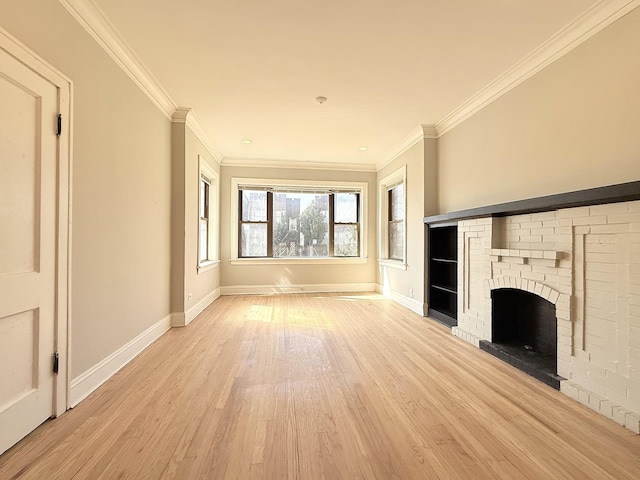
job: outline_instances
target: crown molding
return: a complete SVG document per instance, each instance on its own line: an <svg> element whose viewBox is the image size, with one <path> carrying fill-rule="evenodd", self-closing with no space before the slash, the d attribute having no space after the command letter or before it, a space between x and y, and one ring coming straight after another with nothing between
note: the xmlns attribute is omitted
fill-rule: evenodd
<svg viewBox="0 0 640 480"><path fill-rule="evenodd" d="M513 66L442 119L436 123L437 135L441 136L461 123L547 66L560 58L614 22L640 5L640 0L601 0L594 5Z"/></svg>
<svg viewBox="0 0 640 480"><path fill-rule="evenodd" d="M235 167L258 168L275 168L288 169L311 170L349 171L368 172L377 172L376 166L372 164L353 164L339 163L317 162L290 160L267 159L245 158L235 158L223 157L221 164L222 166Z"/></svg>
<svg viewBox="0 0 640 480"><path fill-rule="evenodd" d="M177 105L122 37L100 9L92 0L57 0L70 14L94 39L112 59L169 120L174 121ZM195 115L191 112L187 124L219 164L223 157L217 148L204 132Z"/></svg>
<svg viewBox="0 0 640 480"><path fill-rule="evenodd" d="M215 142L209 140L195 112L191 111L186 120L186 124L205 147L217 163L220 165L224 156L215 143Z"/></svg>
<svg viewBox="0 0 640 480"><path fill-rule="evenodd" d="M191 108L185 107L178 107L173 114L171 119L173 123L181 123L186 124L187 122L187 118L192 110Z"/></svg>
<svg viewBox="0 0 640 480"><path fill-rule="evenodd" d="M385 167L420 141L424 139L434 139L438 138L438 133L435 125L427 124L421 124L412 130L410 134L399 144L391 151L393 152L387 160L376 165L376 170L378 171Z"/></svg>

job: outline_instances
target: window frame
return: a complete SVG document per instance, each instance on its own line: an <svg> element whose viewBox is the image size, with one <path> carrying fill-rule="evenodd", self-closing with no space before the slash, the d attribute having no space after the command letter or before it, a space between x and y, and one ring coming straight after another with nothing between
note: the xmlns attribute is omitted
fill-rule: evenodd
<svg viewBox="0 0 640 480"><path fill-rule="evenodd" d="M198 155L198 171L197 196L198 200L196 216L197 216L197 239L196 266L198 275L218 266L220 262L219 255L219 175L206 161L201 155ZM201 247L200 228L201 224L200 207L202 199L201 194L201 183L204 179L208 180L208 203L207 207L208 211L207 226L207 259L201 259Z"/></svg>
<svg viewBox="0 0 640 480"><path fill-rule="evenodd" d="M335 225L355 225L357 230L358 238L360 240L362 236L361 225L361 202L360 198L361 194L360 192L348 192L356 195L357 208L356 211L356 222L339 222L335 221L335 209L336 195L345 194L345 192L337 192L333 194L329 203L329 236L330 240L329 253L332 258L356 258L360 257L361 240L357 244L358 254L354 256L341 255L337 256L335 254Z"/></svg>
<svg viewBox="0 0 640 480"><path fill-rule="evenodd" d="M399 168L383 178L378 183L378 196L379 202L378 209L379 213L378 234L379 256L378 261L380 265L405 270L407 269L407 197L408 190L407 185L406 164ZM394 258L390 257L390 230L389 226L391 222L391 190L400 184L404 184L403 206L402 208L404 216L402 220L404 226L402 238L402 258Z"/></svg>
<svg viewBox="0 0 640 480"><path fill-rule="evenodd" d="M328 182L320 181L231 177L231 203L231 249L230 261L231 265L262 264L312 264L367 263L367 190L368 184L364 182ZM329 249L330 256L324 257L240 257L241 227L240 216L241 196L241 187L247 187L249 191L251 186L261 189L300 189L302 194L306 188L311 192L323 190L340 192L346 190L353 191L358 194L358 209L359 229L358 256L333 256L333 248ZM333 245L334 224L333 219L333 202L329 201L329 246ZM272 243L273 227L271 223L267 228L269 232L268 247L268 254L272 255ZM272 222L273 210L273 202L268 207L268 217Z"/></svg>

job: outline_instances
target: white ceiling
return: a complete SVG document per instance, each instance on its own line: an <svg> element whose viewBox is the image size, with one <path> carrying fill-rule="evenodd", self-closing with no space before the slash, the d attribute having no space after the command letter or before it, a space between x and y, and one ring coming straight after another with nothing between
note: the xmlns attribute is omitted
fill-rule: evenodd
<svg viewBox="0 0 640 480"><path fill-rule="evenodd" d="M316 2L297 0L93 0L105 16L177 105L192 108L206 135L227 159L344 163L352 165L376 165L389 159L412 131L422 124L435 124L522 59L597 2L593 0L409 0L396 1L350 0ZM329 99L322 106L314 101L321 94ZM242 139L251 139L253 143L245 146ZM365 153L358 150L361 146L369 147Z"/></svg>

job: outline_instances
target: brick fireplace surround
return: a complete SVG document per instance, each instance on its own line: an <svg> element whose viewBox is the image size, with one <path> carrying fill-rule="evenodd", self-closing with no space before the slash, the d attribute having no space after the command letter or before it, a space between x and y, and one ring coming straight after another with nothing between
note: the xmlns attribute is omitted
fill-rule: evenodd
<svg viewBox="0 0 640 480"><path fill-rule="evenodd" d="M477 346L481 340L492 341L492 307L491 292L496 289L518 289L538 295L555 305L557 321L557 374L565 379L560 382L560 390L565 394L635 432L640 434L640 200L568 208L552 209L536 213L493 216L489 214L466 219L461 214L458 224L458 325L451 330L453 334Z"/></svg>

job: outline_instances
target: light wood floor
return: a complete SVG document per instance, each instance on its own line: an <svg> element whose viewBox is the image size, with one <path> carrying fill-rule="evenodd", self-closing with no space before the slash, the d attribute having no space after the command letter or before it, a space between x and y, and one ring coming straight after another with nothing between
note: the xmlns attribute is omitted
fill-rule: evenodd
<svg viewBox="0 0 640 480"><path fill-rule="evenodd" d="M375 295L320 295L242 296L220 298L187 328L173 329L76 408L56 420L48 422L0 458L0 479L309 479L616 479L640 479L640 437L451 335L448 329Z"/></svg>

